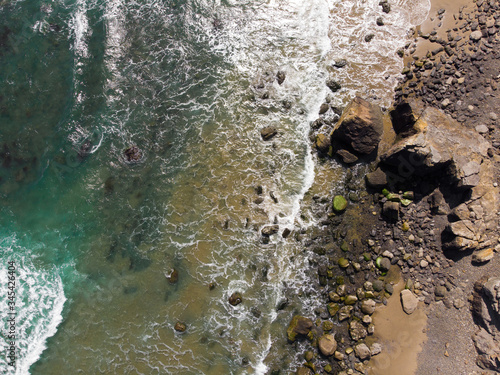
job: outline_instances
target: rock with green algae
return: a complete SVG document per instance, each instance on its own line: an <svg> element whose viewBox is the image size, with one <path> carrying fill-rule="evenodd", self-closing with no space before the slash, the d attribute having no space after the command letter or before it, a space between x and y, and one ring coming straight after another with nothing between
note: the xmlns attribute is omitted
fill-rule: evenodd
<svg viewBox="0 0 500 375"><path fill-rule="evenodd" d="M347 200L343 197L344 196L338 195L334 197L333 202L333 208L334 212L339 213L344 212L347 207Z"/></svg>
<svg viewBox="0 0 500 375"><path fill-rule="evenodd" d="M347 268L349 265L349 261L345 258L343 257L338 260L338 265L342 268Z"/></svg>
<svg viewBox="0 0 500 375"><path fill-rule="evenodd" d="M340 306L336 303L332 303L334 302L327 304L328 311L331 317L333 317L337 314L340 309Z"/></svg>
<svg viewBox="0 0 500 375"><path fill-rule="evenodd" d="M311 319L299 315L295 315L292 319L287 330L287 337L290 342L294 342L300 336L304 337L308 335L313 327L313 323Z"/></svg>

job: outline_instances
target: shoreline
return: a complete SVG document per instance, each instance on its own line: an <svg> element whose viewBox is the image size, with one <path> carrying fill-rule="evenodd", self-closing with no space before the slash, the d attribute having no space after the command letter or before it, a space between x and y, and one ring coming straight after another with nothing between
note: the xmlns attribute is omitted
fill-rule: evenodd
<svg viewBox="0 0 500 375"><path fill-rule="evenodd" d="M461 0L460 2L433 1L426 21L416 28L414 38L406 45L401 83L394 91L394 107L385 113L377 151L362 153L338 140L346 109L337 124L328 123L320 118L312 124L310 138L318 154L317 174L306 203L323 227L306 231L307 247L312 253L310 261L317 270L317 280L313 280L324 299L324 307L317 310L316 317L294 317L288 328L288 341L305 341L304 364L296 370L296 374L391 374L390 361L398 372L405 363L405 374L428 375L439 373L491 374L495 365L495 350L485 353L478 338L486 328L494 340L498 328L484 320L484 309L474 307L473 301L480 299L486 305L495 301L487 298L487 280L497 280L500 274L498 206L499 199L500 137L496 121L500 104L497 89L500 54L495 53L495 46L499 46L500 6L494 2ZM413 155L412 141L420 134L426 138L429 150L422 163L403 165L394 159ZM394 335L391 324L382 325L382 321L394 318L398 315L408 323L419 338L408 343L404 335ZM342 196L346 207L336 211L332 206L333 195ZM410 295L415 306L410 314L403 294ZM344 167L342 172L328 168L337 159ZM399 347L397 355L388 351L390 343ZM390 277L391 273L401 273L402 279ZM332 192L326 186L333 181L336 185ZM325 129L332 133L331 139L323 136ZM415 358L410 366L405 356ZM406 174L401 172L408 167L414 170Z"/></svg>

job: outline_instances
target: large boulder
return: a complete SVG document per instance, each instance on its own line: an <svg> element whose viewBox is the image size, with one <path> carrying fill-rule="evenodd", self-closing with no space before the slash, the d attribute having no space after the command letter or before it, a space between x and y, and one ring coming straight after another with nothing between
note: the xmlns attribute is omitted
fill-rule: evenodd
<svg viewBox="0 0 500 375"><path fill-rule="evenodd" d="M381 139L383 131L383 122L381 109L377 106L368 102L362 98L356 97L345 109L341 117L335 126L331 136L332 142L338 142L346 144L357 154L371 154L377 147Z"/></svg>

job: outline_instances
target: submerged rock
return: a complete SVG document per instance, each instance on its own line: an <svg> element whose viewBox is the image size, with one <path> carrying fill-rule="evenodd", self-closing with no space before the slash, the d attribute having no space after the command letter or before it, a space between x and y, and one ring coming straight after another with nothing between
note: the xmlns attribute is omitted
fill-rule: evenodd
<svg viewBox="0 0 500 375"><path fill-rule="evenodd" d="M286 77L286 75L284 71L278 71L276 76L278 84L281 85L284 81Z"/></svg>
<svg viewBox="0 0 500 375"><path fill-rule="evenodd" d="M127 161L130 162L139 161L142 157L143 155L141 150L136 146L131 146L133 147L128 148L124 151L124 155L125 155Z"/></svg>
<svg viewBox="0 0 500 375"><path fill-rule="evenodd" d="M278 233L279 229L279 225L269 225L262 228L261 233L264 236L268 237L274 234Z"/></svg>
<svg viewBox="0 0 500 375"><path fill-rule="evenodd" d="M344 163L348 164L352 164L357 162L358 161L358 157L348 151L344 149L338 149L336 153L342 160Z"/></svg>

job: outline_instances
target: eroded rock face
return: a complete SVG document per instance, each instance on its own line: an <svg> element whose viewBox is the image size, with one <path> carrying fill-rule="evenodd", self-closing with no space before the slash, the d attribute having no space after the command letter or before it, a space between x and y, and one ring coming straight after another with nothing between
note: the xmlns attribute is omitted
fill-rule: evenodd
<svg viewBox="0 0 500 375"><path fill-rule="evenodd" d="M407 178L413 174L420 175L427 175L442 169L458 187L471 188L479 184L483 161L487 158L488 142L481 136L464 128L441 110L431 107L427 107L421 113L419 117L413 112L401 117L402 124L394 122L392 127L410 135L402 138L391 147L388 151L381 155L381 162L397 168L402 178Z"/></svg>
<svg viewBox="0 0 500 375"><path fill-rule="evenodd" d="M500 333L499 329L500 325L500 277L491 277L488 279L484 278L474 284L474 291L472 309L475 320L479 326L477 331L472 337L478 353L477 364L482 368L500 372Z"/></svg>
<svg viewBox="0 0 500 375"><path fill-rule="evenodd" d="M346 144L357 154L371 154L377 147L381 139L383 131L382 113L379 107L366 101L366 100L356 97L347 107L342 114L331 135L332 143L339 142Z"/></svg>

